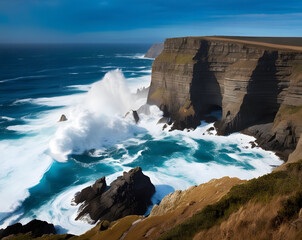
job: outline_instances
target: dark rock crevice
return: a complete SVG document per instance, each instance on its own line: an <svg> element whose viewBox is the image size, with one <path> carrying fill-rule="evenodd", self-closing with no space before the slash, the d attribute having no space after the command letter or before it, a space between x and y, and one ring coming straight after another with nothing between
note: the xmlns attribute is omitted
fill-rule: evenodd
<svg viewBox="0 0 302 240"><path fill-rule="evenodd" d="M278 87L279 82L276 77L277 72L276 65L276 61L278 57L278 53L275 51L265 51L262 57L258 61L257 65L251 76L249 83L248 81L247 91L244 97L239 110L235 117L231 118L229 121L226 115L225 120L217 124L220 134L226 135L231 133L241 131L253 125L262 124L273 122L281 103L277 103L278 96L282 90ZM229 111L227 115L230 115Z"/></svg>
<svg viewBox="0 0 302 240"><path fill-rule="evenodd" d="M191 101L196 117L198 125L200 124L200 120L203 120L206 114L210 114L212 111L221 110L222 108L222 96L220 86L218 82L214 71L211 70L211 64L214 64L209 61L209 49L210 47L207 41L202 41L199 49L197 53L193 59L198 61L194 64L193 71L193 76L191 85L190 90Z"/></svg>

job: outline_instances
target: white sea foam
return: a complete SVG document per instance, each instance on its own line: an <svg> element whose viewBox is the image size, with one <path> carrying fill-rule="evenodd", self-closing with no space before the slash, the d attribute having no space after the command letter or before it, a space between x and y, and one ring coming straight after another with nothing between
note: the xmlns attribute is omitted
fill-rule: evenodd
<svg viewBox="0 0 302 240"><path fill-rule="evenodd" d="M137 53L137 54L128 55L124 54L116 54L116 57L122 58L137 59L141 59L154 60L154 58L148 58L144 57L145 55L146 54L141 54Z"/></svg>
<svg viewBox="0 0 302 240"><path fill-rule="evenodd" d="M71 204L73 198L76 192L81 191L85 187L93 183L94 182L89 182L91 183L76 186L69 189L59 194L52 199L47 203L41 207L35 212L35 216L33 216L21 219L21 223L25 224L34 218L41 219L48 222L52 223L56 226L60 226L60 228L66 229L69 233L74 234L81 234L93 227L94 226L86 222L80 221L74 221L77 215L78 207Z"/></svg>
<svg viewBox="0 0 302 240"><path fill-rule="evenodd" d="M25 99L18 99L13 102L12 105L23 104L24 103L28 103L32 102L33 99L32 98L29 98Z"/></svg>
<svg viewBox="0 0 302 240"><path fill-rule="evenodd" d="M1 196L0 212L10 212L15 210L28 195L28 189L38 183L52 162L52 159L43 152L47 149L49 138L44 136L42 136L38 138L34 137L30 137L20 140L9 140L1 141L0 145L1 157L0 166L1 170L0 175L0 198Z"/></svg>
<svg viewBox="0 0 302 240"><path fill-rule="evenodd" d="M133 121L123 117L129 110L139 108L126 83L126 80L120 70L115 70L107 73L101 81L94 83L89 91L84 97L81 102L72 106L67 112L68 120L60 125L54 137L50 143L50 150L54 158L59 161L66 161L69 153L81 153L86 150L95 148L99 149L108 147L130 138L143 130L136 126Z"/></svg>
<svg viewBox="0 0 302 240"><path fill-rule="evenodd" d="M127 78L127 83L132 93L136 93L137 89L146 88L150 86L151 79L151 75L147 75L143 76L130 78Z"/></svg>
<svg viewBox="0 0 302 240"><path fill-rule="evenodd" d="M90 90L91 86L91 84L87 84L89 85L71 85L66 87L73 90L85 91L86 92Z"/></svg>
<svg viewBox="0 0 302 240"><path fill-rule="evenodd" d="M6 79L0 80L0 84L1 83L12 81L21 80L35 78L39 78L48 77L45 75L34 75L32 76L25 76L13 78Z"/></svg>
<svg viewBox="0 0 302 240"><path fill-rule="evenodd" d="M153 71L150 69L146 70L137 71L140 73L151 73Z"/></svg>
<svg viewBox="0 0 302 240"><path fill-rule="evenodd" d="M104 66L100 68L107 69L117 69L119 67L115 66Z"/></svg>
<svg viewBox="0 0 302 240"><path fill-rule="evenodd" d="M15 120L15 118L4 116L0 116L0 119L7 120L7 121L11 121Z"/></svg>

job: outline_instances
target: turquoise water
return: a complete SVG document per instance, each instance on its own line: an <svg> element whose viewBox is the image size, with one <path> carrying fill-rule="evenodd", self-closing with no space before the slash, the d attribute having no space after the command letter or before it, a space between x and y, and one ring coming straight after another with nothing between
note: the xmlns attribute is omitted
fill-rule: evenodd
<svg viewBox="0 0 302 240"><path fill-rule="evenodd" d="M152 59L143 59L143 55L148 49L149 45L39 45L35 46L9 45L0 47L0 60L1 64L0 83L0 227L4 227L17 221L26 222L34 217L54 223L60 231L79 234L92 227L87 223L74 220L78 209L70 203L75 193L103 176L107 176L107 182L110 182L123 172L140 165L145 174L149 176L156 187L156 193L153 198L153 203L158 203L163 196L177 189L185 189L192 185L202 183L214 178L228 176L248 179L262 175L271 171L273 166L282 163L273 153L257 148L252 149L249 143L253 138L239 134L223 137L208 134L206 130L213 125L203 123L194 131L162 131L162 125L156 124L162 114L157 107L152 106L149 114L140 114L141 121L136 125L131 117L124 117L127 111L138 108L146 102L146 96L138 97L135 93L138 88L150 86ZM57 123L62 113L69 119L65 122Z"/></svg>

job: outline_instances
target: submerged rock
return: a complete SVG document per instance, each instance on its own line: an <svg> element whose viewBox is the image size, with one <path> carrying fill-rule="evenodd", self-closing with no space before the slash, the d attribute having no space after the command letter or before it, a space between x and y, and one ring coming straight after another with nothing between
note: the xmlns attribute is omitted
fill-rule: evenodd
<svg viewBox="0 0 302 240"><path fill-rule="evenodd" d="M74 202L77 203L83 202L79 209L78 215L75 220L85 219L88 214L93 223L97 222L99 220L104 220L113 221L128 215L141 215L145 213L150 202L151 196L155 193L155 188L148 177L143 174L141 167L133 168L128 172L124 172L123 174L110 184L110 188L106 191L104 191L106 185L105 178L95 181L97 182L92 186L84 189L75 196Z"/></svg>
<svg viewBox="0 0 302 240"><path fill-rule="evenodd" d="M7 227L6 229L0 230L0 239L1 239L7 236L12 235L23 233L31 233L32 238L40 237L45 234L54 234L57 232L56 231L53 224L50 224L45 221L42 221L35 219L24 225L20 224L22 223L17 223Z"/></svg>

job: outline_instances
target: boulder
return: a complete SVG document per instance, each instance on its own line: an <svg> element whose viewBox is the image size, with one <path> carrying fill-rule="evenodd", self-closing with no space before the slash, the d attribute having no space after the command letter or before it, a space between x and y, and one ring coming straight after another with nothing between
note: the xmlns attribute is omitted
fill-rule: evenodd
<svg viewBox="0 0 302 240"><path fill-rule="evenodd" d="M139 116L137 112L138 111L133 110L132 112L134 120L135 120L136 124L139 122Z"/></svg>
<svg viewBox="0 0 302 240"><path fill-rule="evenodd" d="M133 168L129 172L125 172L110 184L110 188L104 192L105 179L101 180L102 187L96 188L100 190L97 194L93 189L94 184L91 188L86 188L74 197L79 199L75 200L76 204L80 201L84 203L80 207L76 220L82 219L86 219L88 214L93 223L102 220L113 221L128 215L141 215L145 213L148 206L151 202L150 200L155 191L155 188L148 177L143 174L141 167Z"/></svg>
<svg viewBox="0 0 302 240"><path fill-rule="evenodd" d="M67 121L67 117L63 114L62 114L59 120L59 122Z"/></svg>
<svg viewBox="0 0 302 240"><path fill-rule="evenodd" d="M26 233L31 232L31 233L33 237L39 237L45 234L55 234L56 232L56 231L53 224L50 224L45 221L42 221L35 219L23 226L23 233Z"/></svg>
<svg viewBox="0 0 302 240"><path fill-rule="evenodd" d="M0 239L2 239L4 237L14 234L22 233L22 229L23 227L21 223L18 223L11 225L1 231L0 235Z"/></svg>
<svg viewBox="0 0 302 240"><path fill-rule="evenodd" d="M257 146L255 142L256 141L250 141L249 143L251 144L251 148L253 148L257 147Z"/></svg>
<svg viewBox="0 0 302 240"><path fill-rule="evenodd" d="M107 230L109 228L110 224L110 222L106 220L102 220L104 221L101 221L99 230L102 231Z"/></svg>
<svg viewBox="0 0 302 240"><path fill-rule="evenodd" d="M31 236L34 238L40 237L45 234L54 234L57 232L56 231L53 224L50 224L45 221L42 221L35 219L24 225L20 224L22 223L17 223L7 227L7 228L1 231L0 232L0 239L1 239L7 236L12 235L23 233L31 233Z"/></svg>

